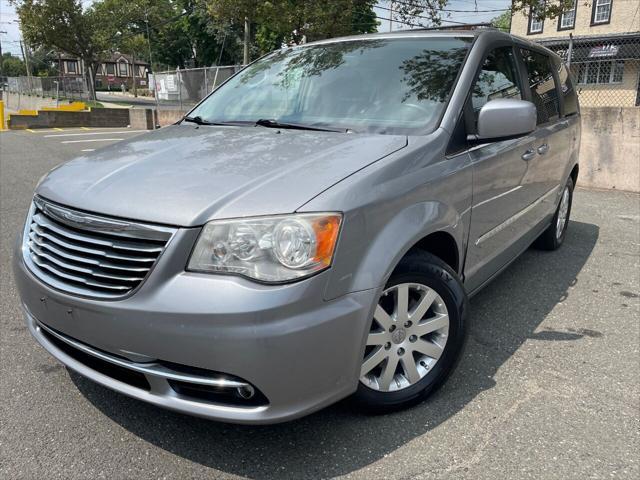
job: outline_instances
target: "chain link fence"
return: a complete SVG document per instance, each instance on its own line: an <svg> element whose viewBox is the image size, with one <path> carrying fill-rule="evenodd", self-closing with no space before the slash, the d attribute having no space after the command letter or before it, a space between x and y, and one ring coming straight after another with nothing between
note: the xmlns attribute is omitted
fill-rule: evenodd
<svg viewBox="0 0 640 480"><path fill-rule="evenodd" d="M541 41L540 43L559 54L569 65L580 97L580 104L585 107L640 107L640 34L635 34L619 34L606 37L593 38L585 37L567 38L563 41Z"/></svg>
<svg viewBox="0 0 640 480"><path fill-rule="evenodd" d="M30 96L48 97L53 99L85 101L89 99L89 94L83 78L79 77L32 77L22 76L20 77L7 77L5 87L6 92L19 96L25 95Z"/></svg>
<svg viewBox="0 0 640 480"><path fill-rule="evenodd" d="M210 93L214 89L242 68L238 65L190 69L159 72L149 75L149 89L155 92L158 108L188 110Z"/></svg>
<svg viewBox="0 0 640 480"><path fill-rule="evenodd" d="M158 109L179 110L188 110L196 104L217 87L243 67L239 65L226 66L166 71L153 74L149 74L149 88L156 96L156 105ZM14 109L25 108L27 102L25 97L39 97L51 99L54 103L62 100L87 101L90 97L86 84L82 77L7 77L3 85L8 101L8 106Z"/></svg>

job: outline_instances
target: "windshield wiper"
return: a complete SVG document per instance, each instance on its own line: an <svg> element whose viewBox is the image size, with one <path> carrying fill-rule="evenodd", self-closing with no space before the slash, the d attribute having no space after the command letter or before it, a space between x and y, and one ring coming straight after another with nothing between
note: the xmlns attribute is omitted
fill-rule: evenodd
<svg viewBox="0 0 640 480"><path fill-rule="evenodd" d="M206 120L199 116L192 117L186 116L182 121L194 123L198 125L217 126L247 126L252 125L261 126L269 128L295 129L302 130L321 131L345 133L349 130L346 129L308 125L293 123L280 122L273 119L260 119L254 122L246 121L226 121L214 122Z"/></svg>
<svg viewBox="0 0 640 480"><path fill-rule="evenodd" d="M281 122L273 119L260 119L255 122L255 125L270 128L294 129L303 130L318 131L337 132L346 133L348 129L315 126L302 124Z"/></svg>
<svg viewBox="0 0 640 480"><path fill-rule="evenodd" d="M187 116L182 119L183 121L195 123L198 125L217 126L249 126L253 125L253 122L246 122L236 121L232 122L222 121L209 121L204 119L200 116L191 117Z"/></svg>
<svg viewBox="0 0 640 480"><path fill-rule="evenodd" d="M206 120L199 116L191 117L189 116L185 116L182 121L195 123L198 125L215 125L215 123L210 122Z"/></svg>

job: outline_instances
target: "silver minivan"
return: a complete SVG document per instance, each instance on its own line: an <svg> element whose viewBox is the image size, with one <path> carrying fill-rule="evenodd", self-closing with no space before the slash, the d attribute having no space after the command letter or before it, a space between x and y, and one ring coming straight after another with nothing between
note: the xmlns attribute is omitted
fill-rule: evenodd
<svg viewBox="0 0 640 480"><path fill-rule="evenodd" d="M164 408L218 420L249 424L278 422L300 417L349 396L364 409L384 412L426 399L450 375L463 349L469 312L468 299L533 243L544 249L558 249L565 237L578 170L580 123L577 95L567 70L556 54L522 39L488 29L464 31L417 31L338 38L279 50L254 62L219 87L178 123L82 156L51 171L39 182L15 254L15 274L29 329L38 342L64 365L108 388Z"/></svg>

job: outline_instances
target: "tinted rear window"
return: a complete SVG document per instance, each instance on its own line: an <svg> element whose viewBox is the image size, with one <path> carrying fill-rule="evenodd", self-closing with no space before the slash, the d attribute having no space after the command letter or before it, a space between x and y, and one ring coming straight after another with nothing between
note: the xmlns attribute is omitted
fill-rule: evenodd
<svg viewBox="0 0 640 480"><path fill-rule="evenodd" d="M543 124L559 119L559 105L556 87L553 76L550 58L546 55L533 51L522 49L522 53L529 80L533 102L537 108L538 124Z"/></svg>
<svg viewBox="0 0 640 480"><path fill-rule="evenodd" d="M560 86L560 90L563 97L564 107L564 115L568 116L576 114L578 111L578 100L573 81L566 66L558 59L553 58L553 62L557 69Z"/></svg>

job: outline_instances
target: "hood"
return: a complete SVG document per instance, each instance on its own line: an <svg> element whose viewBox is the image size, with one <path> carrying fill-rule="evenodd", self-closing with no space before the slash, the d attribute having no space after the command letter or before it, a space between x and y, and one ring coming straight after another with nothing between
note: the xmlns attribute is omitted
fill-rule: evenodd
<svg viewBox="0 0 640 480"><path fill-rule="evenodd" d="M294 130L279 130L260 127L223 127L175 125L117 143L66 163L50 172L37 187L37 194L60 204L106 215L179 226L199 226L212 219L290 213L342 179L383 157L406 146L407 139L403 136L356 134Z"/></svg>

